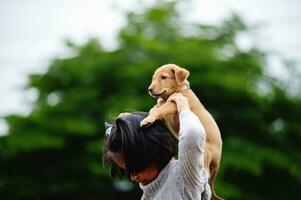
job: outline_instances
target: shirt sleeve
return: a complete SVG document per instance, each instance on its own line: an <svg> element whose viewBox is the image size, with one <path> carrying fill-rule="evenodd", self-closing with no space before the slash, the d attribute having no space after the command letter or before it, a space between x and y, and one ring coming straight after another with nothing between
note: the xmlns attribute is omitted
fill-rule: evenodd
<svg viewBox="0 0 301 200"><path fill-rule="evenodd" d="M207 173L204 168L204 148L206 139L206 135L205 130L202 124L199 119L194 113L187 109L180 111L179 118L180 123L179 140L179 150L178 157L179 167L179 171L184 180L185 184L191 188L198 187L198 189L204 190L204 186L208 181L208 177Z"/></svg>

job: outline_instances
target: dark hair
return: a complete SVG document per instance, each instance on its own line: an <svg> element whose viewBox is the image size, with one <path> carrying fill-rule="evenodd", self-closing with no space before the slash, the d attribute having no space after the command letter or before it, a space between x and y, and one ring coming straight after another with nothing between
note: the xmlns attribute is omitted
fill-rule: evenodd
<svg viewBox="0 0 301 200"><path fill-rule="evenodd" d="M111 166L111 175L112 177L128 175L141 172L149 166L154 161L160 172L169 162L176 152L178 141L171 133L164 123L158 120L148 127L140 127L140 122L149 114L144 112L135 112L133 113L123 115L117 118L112 128L110 136L107 139L104 150L103 158L103 164ZM109 151L116 153L120 153L123 155L126 167L126 170L119 168L112 160L110 156Z"/></svg>

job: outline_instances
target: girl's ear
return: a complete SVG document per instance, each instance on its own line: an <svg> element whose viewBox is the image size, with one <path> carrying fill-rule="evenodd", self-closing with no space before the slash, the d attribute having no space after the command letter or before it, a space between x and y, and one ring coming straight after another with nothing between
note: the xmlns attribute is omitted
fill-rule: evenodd
<svg viewBox="0 0 301 200"><path fill-rule="evenodd" d="M177 83L180 85L184 83L184 81L188 78L189 74L189 71L187 69L179 67L174 67L175 78Z"/></svg>

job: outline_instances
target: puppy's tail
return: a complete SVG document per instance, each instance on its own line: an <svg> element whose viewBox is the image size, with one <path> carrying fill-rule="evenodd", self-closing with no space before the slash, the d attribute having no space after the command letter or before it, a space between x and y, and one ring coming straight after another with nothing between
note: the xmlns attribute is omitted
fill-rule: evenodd
<svg viewBox="0 0 301 200"><path fill-rule="evenodd" d="M211 188L212 194L211 200L226 200L222 198L217 195L214 189L214 183L210 184L209 182Z"/></svg>
<svg viewBox="0 0 301 200"><path fill-rule="evenodd" d="M218 196L215 191L214 186L214 182L218 168L219 167L213 167L212 165L213 163L210 164L211 171L211 175L209 179L209 184L211 188L212 194L211 200L224 200L224 199Z"/></svg>

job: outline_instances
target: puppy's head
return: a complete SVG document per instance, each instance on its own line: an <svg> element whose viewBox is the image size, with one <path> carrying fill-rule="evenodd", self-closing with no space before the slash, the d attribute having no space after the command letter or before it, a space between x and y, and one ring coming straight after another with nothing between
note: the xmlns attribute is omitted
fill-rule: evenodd
<svg viewBox="0 0 301 200"><path fill-rule="evenodd" d="M154 74L152 78L152 82L148 89L151 96L156 97L160 97L166 100L170 95L176 92L180 92L182 89L184 85L188 85L187 77L189 76L189 71L174 64L166 64L157 69Z"/></svg>

